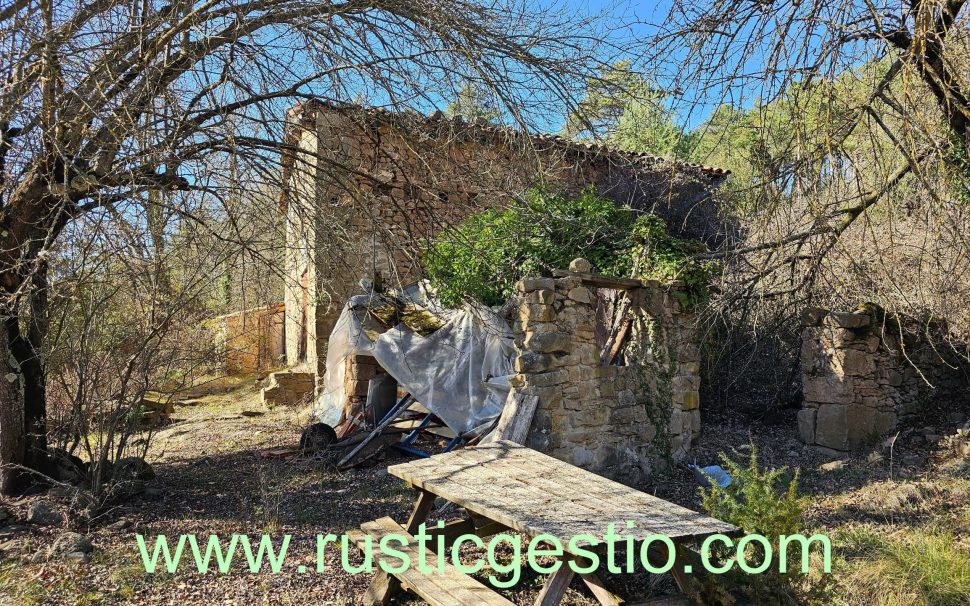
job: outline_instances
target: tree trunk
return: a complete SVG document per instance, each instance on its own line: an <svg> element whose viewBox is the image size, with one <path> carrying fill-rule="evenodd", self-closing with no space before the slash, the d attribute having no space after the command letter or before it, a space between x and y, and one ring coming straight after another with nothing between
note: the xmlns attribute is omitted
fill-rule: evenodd
<svg viewBox="0 0 970 606"><path fill-rule="evenodd" d="M47 449L46 374L42 350L47 334L48 321L47 316L47 262L41 262L31 277L32 286L29 297L30 312L25 336L11 334L11 349L20 366L24 381L24 428L26 432L25 449L25 467L49 476L52 471Z"/></svg>
<svg viewBox="0 0 970 606"><path fill-rule="evenodd" d="M0 493L11 494L23 488L23 473L20 468L25 462L25 434L23 398L20 387L20 376L9 346L8 332L0 324Z"/></svg>

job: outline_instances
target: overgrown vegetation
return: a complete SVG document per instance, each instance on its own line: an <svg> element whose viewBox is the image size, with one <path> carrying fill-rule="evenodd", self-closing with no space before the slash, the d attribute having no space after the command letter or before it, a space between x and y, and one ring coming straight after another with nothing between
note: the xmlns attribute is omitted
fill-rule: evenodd
<svg viewBox="0 0 970 606"><path fill-rule="evenodd" d="M553 269L565 269L574 258L582 257L591 262L596 272L621 277L632 276L663 281L682 280L686 285L685 305L696 304L706 299L712 264L697 261L689 255L704 249L703 244L671 237L664 221L655 215L642 214L598 195L590 187L575 198L535 187L521 200L504 210L489 210L472 216L458 226L440 233L424 256L425 268L432 284L445 304L456 306L469 298L491 305L500 305L513 293L515 283L524 276L549 275Z"/></svg>
<svg viewBox="0 0 970 606"><path fill-rule="evenodd" d="M970 602L970 554L958 546L951 533L938 531L906 530L888 535L865 527L856 527L838 534L835 541L847 554L847 575L840 578L847 593L847 602L851 604L883 604L897 606L964 606Z"/></svg>
<svg viewBox="0 0 970 606"><path fill-rule="evenodd" d="M799 603L806 593L802 582L804 578L797 563L801 561L802 554L795 544L788 544L787 560L789 573L779 572L780 537L804 533L806 500L798 495L798 469L793 472L785 467L775 469L761 468L758 462L758 452L752 443L746 466L722 453L721 461L733 481L724 489L715 483L709 488L700 490L704 509L714 517L738 526L747 534L760 534L771 543L771 553L766 555L764 547L755 542L750 543L744 554L748 566L756 569L768 558L772 564L761 574L748 574L735 567L725 575L716 577L706 588L714 601L729 603L733 601L724 591L738 592L761 604L776 603L787 604ZM715 559L723 561L736 555L734 550L714 551ZM821 587L813 587L812 593L820 593Z"/></svg>

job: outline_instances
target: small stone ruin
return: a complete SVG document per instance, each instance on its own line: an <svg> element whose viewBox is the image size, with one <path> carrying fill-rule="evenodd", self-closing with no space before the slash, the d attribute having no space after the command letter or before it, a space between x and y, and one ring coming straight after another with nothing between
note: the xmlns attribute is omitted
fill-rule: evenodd
<svg viewBox="0 0 970 606"><path fill-rule="evenodd" d="M876 306L866 306L858 312L837 312L815 308L806 310L802 316L801 363L804 404L798 415L798 429L801 440L822 449L843 452L871 447L903 425L926 421L932 413L966 406L967 372L966 364L933 339L927 338L925 330L919 333L901 330L898 321L889 319Z"/></svg>
<svg viewBox="0 0 970 606"><path fill-rule="evenodd" d="M537 396L538 404L525 445L581 467L624 482L635 483L645 480L659 461L683 459L700 432L699 387L700 352L694 314L682 308L676 296L678 285L669 286L653 281L620 280L577 271L557 272L556 277L525 279L518 284L518 317L513 326L516 352L511 400L518 395ZM624 298L630 302L630 324L624 345L611 348L620 353L610 361L610 324L613 308L623 304ZM571 268L589 270L586 262L578 259Z"/></svg>

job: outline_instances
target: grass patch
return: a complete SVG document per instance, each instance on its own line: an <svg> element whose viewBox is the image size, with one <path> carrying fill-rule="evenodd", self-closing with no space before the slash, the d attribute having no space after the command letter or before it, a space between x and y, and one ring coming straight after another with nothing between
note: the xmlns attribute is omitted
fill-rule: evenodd
<svg viewBox="0 0 970 606"><path fill-rule="evenodd" d="M16 559L4 559L0 564L0 596L17 596L23 606L32 606L42 604L47 593L42 583L25 577L23 568Z"/></svg>
<svg viewBox="0 0 970 606"><path fill-rule="evenodd" d="M840 532L833 542L845 552L847 570L835 575L845 590L846 604L879 604L887 606L965 606L970 603L970 553L959 548L949 532L908 529L887 536L863 526Z"/></svg>

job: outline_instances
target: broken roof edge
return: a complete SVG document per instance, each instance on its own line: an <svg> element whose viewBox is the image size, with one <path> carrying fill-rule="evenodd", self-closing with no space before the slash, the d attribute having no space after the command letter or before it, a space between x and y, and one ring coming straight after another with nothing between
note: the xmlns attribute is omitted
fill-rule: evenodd
<svg viewBox="0 0 970 606"><path fill-rule="evenodd" d="M439 110L427 116L414 110L393 111L384 108L314 99L295 104L288 112L289 122L305 128L313 128L318 113L322 111L337 112L362 116L370 121L391 124L407 120L420 122L430 127L448 126L456 133L476 134L490 138L501 137L507 140L528 137L533 144L551 145L568 152L620 161L633 166L640 165L644 168L665 164L705 177L711 187L719 187L730 174L729 170L650 154L626 151L604 145L575 141L558 135L546 133L532 133L504 125L494 125L483 119L468 121L459 116L448 118Z"/></svg>

